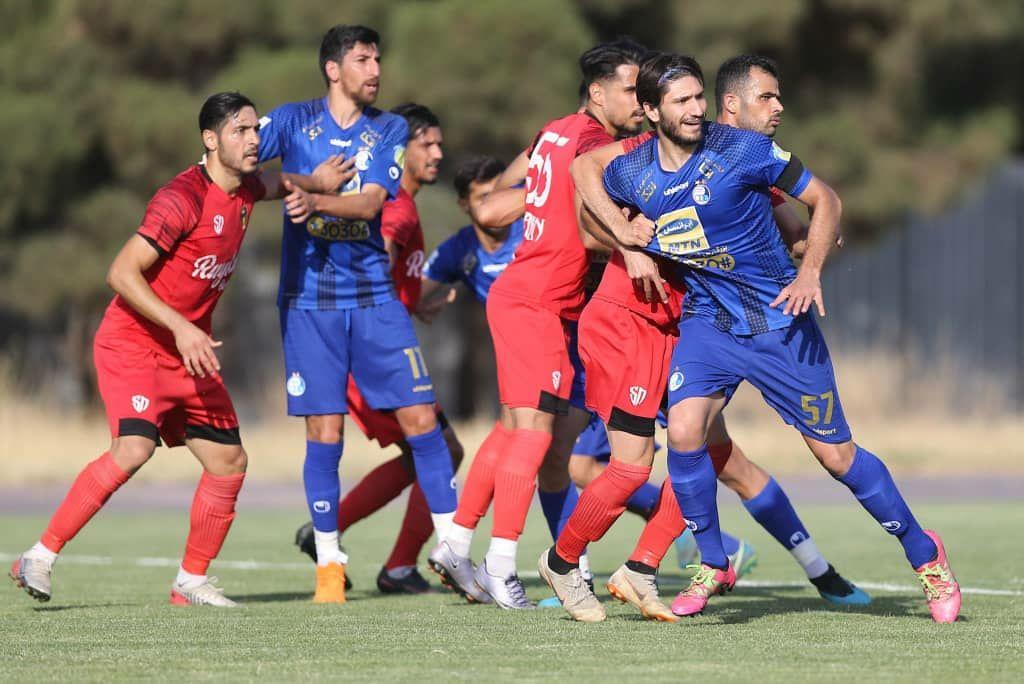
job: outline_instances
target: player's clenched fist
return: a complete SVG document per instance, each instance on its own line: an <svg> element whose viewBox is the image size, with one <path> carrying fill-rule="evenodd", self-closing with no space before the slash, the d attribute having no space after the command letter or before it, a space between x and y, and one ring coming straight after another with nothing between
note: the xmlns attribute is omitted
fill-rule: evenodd
<svg viewBox="0 0 1024 684"><path fill-rule="evenodd" d="M629 223L629 228L616 236L618 242L626 247L643 247L650 243L654 236L655 230L655 223L642 214L637 214Z"/></svg>
<svg viewBox="0 0 1024 684"><path fill-rule="evenodd" d="M282 179L282 183L285 189L289 191L288 195L284 197L284 201L285 211L294 223L303 223L315 212L315 205L313 196L297 187L289 179Z"/></svg>
<svg viewBox="0 0 1024 684"><path fill-rule="evenodd" d="M222 341L216 341L195 325L184 321L174 332L175 343L187 372L192 376L206 377L206 373L215 376L221 367L214 350L222 345Z"/></svg>

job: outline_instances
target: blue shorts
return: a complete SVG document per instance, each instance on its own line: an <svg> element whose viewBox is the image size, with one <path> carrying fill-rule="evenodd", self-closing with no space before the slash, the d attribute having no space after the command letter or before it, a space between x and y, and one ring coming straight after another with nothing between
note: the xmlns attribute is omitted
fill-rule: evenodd
<svg viewBox="0 0 1024 684"><path fill-rule="evenodd" d="M811 315L801 315L787 328L749 336L739 336L718 330L708 321L695 317L686 318L679 324L680 340L674 351L669 378L669 406L691 397L706 397L723 391L728 401L744 379L758 389L768 404L776 410L785 422L811 438L828 443L842 443L851 440L851 433L844 415L827 346L818 325Z"/></svg>
<svg viewBox="0 0 1024 684"><path fill-rule="evenodd" d="M566 321L565 324L568 331L568 350L569 359L574 371L573 382L570 392L569 405L583 411L588 411L585 400L585 370L578 351L578 323L574 321Z"/></svg>
<svg viewBox="0 0 1024 684"><path fill-rule="evenodd" d="M433 404L435 400L432 381L420 350L411 319L402 303L397 300L376 306L339 310L309 310L286 308L280 310L286 377L288 415L300 416L348 413L346 397L349 373L371 409L386 410L421 404Z"/></svg>

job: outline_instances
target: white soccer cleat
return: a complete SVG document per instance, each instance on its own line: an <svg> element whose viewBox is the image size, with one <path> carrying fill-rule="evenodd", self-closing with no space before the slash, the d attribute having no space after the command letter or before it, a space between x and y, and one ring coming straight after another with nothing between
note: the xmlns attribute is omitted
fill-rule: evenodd
<svg viewBox="0 0 1024 684"><path fill-rule="evenodd" d="M543 552L538 562L538 567L541 578L546 581L571 617L575 620L583 622L600 622L606 619L605 610L584 579L578 567L563 575L553 571L548 563L549 548Z"/></svg>
<svg viewBox="0 0 1024 684"><path fill-rule="evenodd" d="M16 584L32 597L42 602L50 601L52 592L52 574L53 564L43 559L33 557L23 553L12 564L9 575Z"/></svg>
<svg viewBox="0 0 1024 684"><path fill-rule="evenodd" d="M194 588L187 588L175 582L172 586L170 597L170 604L183 606L190 605L204 605L227 608L239 607L239 604L223 595L223 588L215 586L218 577L209 577L204 583Z"/></svg>
<svg viewBox="0 0 1024 684"><path fill-rule="evenodd" d="M488 594L499 607L509 610L529 610L534 609L538 606L527 598L525 589L518 575L514 574L504 578L490 574L487 570L486 558L477 568L474 577L475 582L477 587Z"/></svg>
<svg viewBox="0 0 1024 684"><path fill-rule="evenodd" d="M428 564L433 571L438 574L443 584L470 602L486 604L491 603L492 599L486 592L479 589L474 580L474 566L469 557L460 556L453 551L447 541L442 540L430 553L428 559Z"/></svg>

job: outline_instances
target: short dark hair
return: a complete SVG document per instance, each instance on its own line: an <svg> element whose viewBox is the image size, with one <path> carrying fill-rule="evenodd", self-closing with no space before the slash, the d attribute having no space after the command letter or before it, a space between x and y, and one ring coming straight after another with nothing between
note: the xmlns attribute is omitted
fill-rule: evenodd
<svg viewBox="0 0 1024 684"><path fill-rule="evenodd" d="M460 200L468 197L470 190L470 185L475 182L484 182L494 179L505 170L506 166L501 160L491 156L481 155L469 159L463 162L458 166L454 179L454 186Z"/></svg>
<svg viewBox="0 0 1024 684"><path fill-rule="evenodd" d="M716 106L719 111L723 109L724 95L729 94L735 94L745 86L750 77L750 70L755 67L762 70L771 75L781 83L781 79L777 64L769 58L755 55L740 55L729 59L720 66L716 78L715 84Z"/></svg>
<svg viewBox="0 0 1024 684"><path fill-rule="evenodd" d="M689 56L673 53L655 53L644 61L640 66L637 81L637 98L641 105L646 103L656 107L660 104L661 99L671 82L686 76L695 77L703 86L704 80L703 73L699 64L695 59Z"/></svg>
<svg viewBox="0 0 1024 684"><path fill-rule="evenodd" d="M379 46L380 40L379 33L373 29L362 25L350 25L338 24L328 30L322 40L319 55L320 74L328 84L325 68L327 61L341 62L345 54L349 51L358 43L370 45L375 44Z"/></svg>
<svg viewBox="0 0 1024 684"><path fill-rule="evenodd" d="M204 103L199 113L198 122L200 132L207 130L219 132L229 117L234 115L245 107L252 107L255 111L255 106L249 98L238 92L221 92L209 96Z"/></svg>
<svg viewBox="0 0 1024 684"><path fill-rule="evenodd" d="M585 99L588 94L589 85L597 81L613 77L618 67L622 65L640 65L649 52L647 48L629 36L619 36L613 41L602 43L584 52L579 59L579 65L582 76L579 92L581 99Z"/></svg>
<svg viewBox="0 0 1024 684"><path fill-rule="evenodd" d="M394 107L389 111L403 117L407 122L409 130L409 140L413 139L420 134L430 128L435 127L440 127L440 122L438 118L428 107L412 102L407 102Z"/></svg>

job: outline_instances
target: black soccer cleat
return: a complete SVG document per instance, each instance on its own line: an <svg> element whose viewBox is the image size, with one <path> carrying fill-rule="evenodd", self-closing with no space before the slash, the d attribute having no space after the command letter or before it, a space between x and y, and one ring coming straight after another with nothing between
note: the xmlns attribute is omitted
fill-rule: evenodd
<svg viewBox="0 0 1024 684"><path fill-rule="evenodd" d="M821 576L810 579L811 582L825 600L836 605L868 605L871 601L870 596L851 582L842 577L830 563L827 571Z"/></svg>
<svg viewBox="0 0 1024 684"><path fill-rule="evenodd" d="M386 568L382 568L377 577L376 582L379 591L385 594L420 594L432 592L433 588L421 574L415 568L407 575L401 578L395 578L389 575Z"/></svg>
<svg viewBox="0 0 1024 684"><path fill-rule="evenodd" d="M297 529L294 542L301 552L305 553L315 564L317 561L317 557L313 524L310 520ZM352 589L352 582L347 572L345 578L345 591ZM344 547L339 544L339 548L344 552Z"/></svg>

